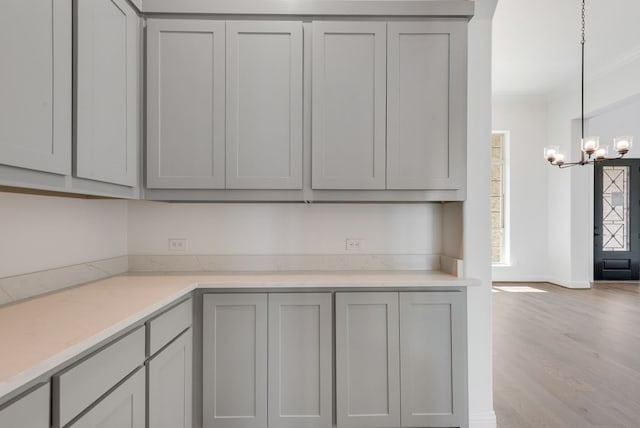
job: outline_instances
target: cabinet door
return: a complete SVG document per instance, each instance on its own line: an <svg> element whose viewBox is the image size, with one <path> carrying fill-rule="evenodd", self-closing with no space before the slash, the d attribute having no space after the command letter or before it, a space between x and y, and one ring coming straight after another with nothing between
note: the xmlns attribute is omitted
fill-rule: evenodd
<svg viewBox="0 0 640 428"><path fill-rule="evenodd" d="M400 22L388 24L387 155L387 189L460 189L463 185L466 167L465 153L466 147L466 22Z"/></svg>
<svg viewBox="0 0 640 428"><path fill-rule="evenodd" d="M78 177L133 187L137 182L139 135L138 79L140 67L139 31L141 22L133 8L124 0L85 0L76 2L76 102L75 113L76 117L75 168L74 175Z"/></svg>
<svg viewBox="0 0 640 428"><path fill-rule="evenodd" d="M21 428L50 428L50 386L48 383L37 388L6 407L0 409L0 427Z"/></svg>
<svg viewBox="0 0 640 428"><path fill-rule="evenodd" d="M266 428L267 424L267 294L212 294L203 296L203 428Z"/></svg>
<svg viewBox="0 0 640 428"><path fill-rule="evenodd" d="M385 189L386 69L386 22L313 22L312 74L312 188L317 189Z"/></svg>
<svg viewBox="0 0 640 428"><path fill-rule="evenodd" d="M148 19L147 31L147 188L163 188L220 189L225 187L225 23L210 20Z"/></svg>
<svg viewBox="0 0 640 428"><path fill-rule="evenodd" d="M269 420L268 427L273 428L332 428L332 305L330 293L306 294L273 293L269 295Z"/></svg>
<svg viewBox="0 0 640 428"><path fill-rule="evenodd" d="M148 428L192 428L192 330L190 328L148 362L148 415L149 421Z"/></svg>
<svg viewBox="0 0 640 428"><path fill-rule="evenodd" d="M0 163L8 165L66 175L71 174L71 104L72 82L72 12L71 0L3 0L0 16L0 99Z"/></svg>
<svg viewBox="0 0 640 428"><path fill-rule="evenodd" d="M337 420L338 428L357 427L400 427L399 329L398 302L398 293L379 293L336 293L336 386Z"/></svg>
<svg viewBox="0 0 640 428"><path fill-rule="evenodd" d="M301 189L302 182L302 22L255 21L249 22L231 21L227 24L226 51L226 120L226 189Z"/></svg>
<svg viewBox="0 0 640 428"><path fill-rule="evenodd" d="M114 390L107 395L91 409L73 423L68 426L68 428L145 428L145 371L140 369Z"/></svg>
<svg viewBox="0 0 640 428"><path fill-rule="evenodd" d="M401 381L402 389L401 418L402 426L411 427L448 427L465 425L466 413L465 398L466 336L465 305L464 294L460 292L409 292L400 294L400 349L402 373Z"/></svg>

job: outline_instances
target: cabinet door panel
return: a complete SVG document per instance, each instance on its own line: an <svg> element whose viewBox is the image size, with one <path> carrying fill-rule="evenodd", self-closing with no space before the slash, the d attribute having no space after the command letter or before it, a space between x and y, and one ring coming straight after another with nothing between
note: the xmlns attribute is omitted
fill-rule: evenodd
<svg viewBox="0 0 640 428"><path fill-rule="evenodd" d="M140 21L134 9L124 0L88 0L77 2L76 73L77 90L76 123L77 129L75 175L82 178L129 186L136 186L139 133L138 86L139 62L139 29Z"/></svg>
<svg viewBox="0 0 640 428"><path fill-rule="evenodd" d="M0 163L8 165L66 175L71 174L71 113L72 73L72 13L71 0L4 0L0 17L0 89Z"/></svg>
<svg viewBox="0 0 640 428"><path fill-rule="evenodd" d="M149 19L147 30L147 188L197 188L222 189L225 185L225 23L207 20Z"/></svg>
<svg viewBox="0 0 640 428"><path fill-rule="evenodd" d="M226 53L227 91L226 187L230 189L300 189L302 185L302 22L254 21L245 22L231 21L227 23Z"/></svg>
<svg viewBox="0 0 640 428"><path fill-rule="evenodd" d="M50 386L48 383L37 388L6 407L0 409L0 427L21 428L50 428Z"/></svg>
<svg viewBox="0 0 640 428"><path fill-rule="evenodd" d="M462 22L388 23L388 101L387 180L387 189L459 189L463 183L465 164L465 129L466 65L466 24Z"/></svg>
<svg viewBox="0 0 640 428"><path fill-rule="evenodd" d="M400 412L398 302L398 293L336 293L336 385L337 417L338 427L396 427L400 425Z"/></svg>
<svg viewBox="0 0 640 428"><path fill-rule="evenodd" d="M148 362L148 389L149 393L148 402L149 428L192 428L192 331L190 328L152 359Z"/></svg>
<svg viewBox="0 0 640 428"><path fill-rule="evenodd" d="M464 297L462 293L448 292L417 292L415 293L400 293L400 344L401 366L402 426L413 427L448 427L463 425L466 412L464 408L464 372L465 358Z"/></svg>
<svg viewBox="0 0 640 428"><path fill-rule="evenodd" d="M332 314L330 293L304 294L273 293L269 295L269 428L332 428Z"/></svg>
<svg viewBox="0 0 640 428"><path fill-rule="evenodd" d="M203 296L203 420L205 428L266 428L267 422L267 294L241 294L233 295L213 294Z"/></svg>
<svg viewBox="0 0 640 428"><path fill-rule="evenodd" d="M89 411L68 427L69 428L145 428L146 423L145 412L145 370L139 369L138 371L105 397Z"/></svg>
<svg viewBox="0 0 640 428"><path fill-rule="evenodd" d="M317 189L385 189L386 53L386 24L379 22L313 22L312 101L312 188Z"/></svg>

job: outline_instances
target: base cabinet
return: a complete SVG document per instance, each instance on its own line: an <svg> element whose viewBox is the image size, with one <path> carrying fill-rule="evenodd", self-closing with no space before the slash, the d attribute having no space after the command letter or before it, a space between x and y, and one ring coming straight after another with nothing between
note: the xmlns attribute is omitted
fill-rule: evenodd
<svg viewBox="0 0 640 428"><path fill-rule="evenodd" d="M148 428L192 428L192 330L188 329L169 345L147 362L148 387Z"/></svg>
<svg viewBox="0 0 640 428"><path fill-rule="evenodd" d="M332 339L331 293L274 293L270 294L208 294L203 297L203 427L208 428L332 428Z"/></svg>
<svg viewBox="0 0 640 428"><path fill-rule="evenodd" d="M86 413L74 422L69 425L68 428L146 428L145 407L145 370L139 369L135 373L114 390L105 397Z"/></svg>
<svg viewBox="0 0 640 428"><path fill-rule="evenodd" d="M0 427L23 428L49 428L50 424L50 384L48 383L38 387L7 406L0 407Z"/></svg>
<svg viewBox="0 0 640 428"><path fill-rule="evenodd" d="M336 293L336 383L337 421L338 428L365 427L466 427L466 339L465 297L462 292L391 292L387 293Z"/></svg>

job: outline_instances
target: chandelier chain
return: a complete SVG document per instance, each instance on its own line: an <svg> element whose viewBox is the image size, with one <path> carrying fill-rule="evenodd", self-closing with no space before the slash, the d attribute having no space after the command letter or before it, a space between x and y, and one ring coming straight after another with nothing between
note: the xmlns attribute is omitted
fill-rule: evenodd
<svg viewBox="0 0 640 428"><path fill-rule="evenodd" d="M585 0L582 0L581 19L581 44L585 44Z"/></svg>

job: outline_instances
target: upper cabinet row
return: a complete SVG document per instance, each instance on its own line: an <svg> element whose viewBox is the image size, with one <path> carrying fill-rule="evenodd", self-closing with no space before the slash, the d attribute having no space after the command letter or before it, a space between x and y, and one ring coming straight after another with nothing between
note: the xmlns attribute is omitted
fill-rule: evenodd
<svg viewBox="0 0 640 428"><path fill-rule="evenodd" d="M135 197L138 180L138 162L140 109L139 98L141 19L126 0L36 0L27 2L20 0L3 1L0 17L0 103L0 185L116 196Z"/></svg>
<svg viewBox="0 0 640 428"><path fill-rule="evenodd" d="M159 189L303 189L304 168L311 168L311 190L463 190L466 167L466 20L403 22L363 21L314 21L309 27L297 21L232 21L148 19L147 36L147 187ZM306 161L302 151L310 149L310 162ZM311 145L304 145L308 133ZM304 82L311 80L310 91Z"/></svg>

